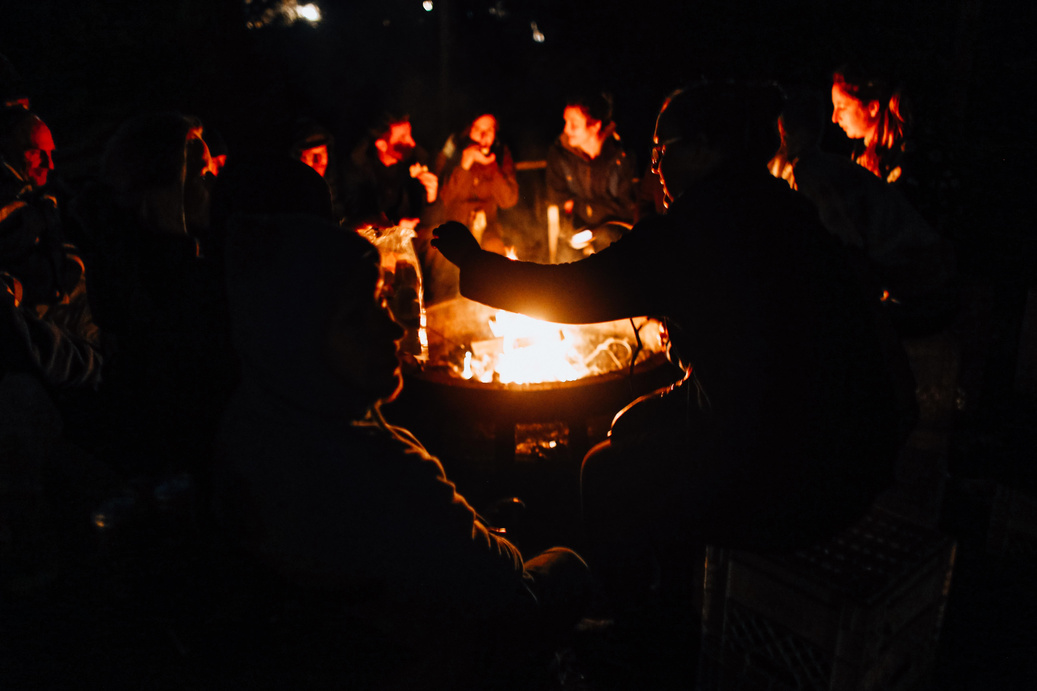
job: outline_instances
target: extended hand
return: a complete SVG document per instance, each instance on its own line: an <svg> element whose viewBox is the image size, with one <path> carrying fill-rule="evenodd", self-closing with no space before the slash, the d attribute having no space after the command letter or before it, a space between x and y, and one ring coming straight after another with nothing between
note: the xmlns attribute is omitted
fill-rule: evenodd
<svg viewBox="0 0 1037 691"><path fill-rule="evenodd" d="M479 243L470 232L466 226L456 221L450 221L434 228L431 245L440 251L444 257L455 265L462 266L481 251Z"/></svg>

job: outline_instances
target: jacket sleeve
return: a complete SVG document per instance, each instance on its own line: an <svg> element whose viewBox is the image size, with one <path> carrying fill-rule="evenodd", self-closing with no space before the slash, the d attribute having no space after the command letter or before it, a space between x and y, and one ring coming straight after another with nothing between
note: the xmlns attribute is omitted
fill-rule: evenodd
<svg viewBox="0 0 1037 691"><path fill-rule="evenodd" d="M616 217L622 220L632 221L634 219L636 204L636 192L634 184L635 172L635 162L633 156L627 152L623 152L615 163L609 183L609 191L616 203Z"/></svg>
<svg viewBox="0 0 1037 691"><path fill-rule="evenodd" d="M518 202L519 190L512 156L508 148L502 148L501 159L495 169L496 173L491 180L491 187L493 196L499 208L506 209L512 207Z"/></svg>
<svg viewBox="0 0 1037 691"><path fill-rule="evenodd" d="M56 388L87 387L94 388L100 383L101 358L97 347L86 338L77 335L50 320L40 318L22 309L16 308L10 300L0 300L0 342L5 343L0 352L5 370L14 371L30 371L38 373L48 384Z"/></svg>
<svg viewBox="0 0 1037 691"><path fill-rule="evenodd" d="M485 251L479 252L461 267L461 293L466 297L497 308L520 313L558 323L594 323L638 316L652 316L659 303L658 296L665 291L670 272L682 270L679 266L662 266L680 261L680 253L669 251L660 233L667 224L664 216L643 221L628 234L602 251L582 260L568 264L548 265L516 261Z"/></svg>
<svg viewBox="0 0 1037 691"><path fill-rule="evenodd" d="M392 469L395 480L393 496L387 498L385 509L413 516L405 535L398 535L396 547L403 550L397 558L403 583L418 579L422 597L439 599L439 605L462 608L466 616L490 616L531 601L533 596L526 586L523 559L518 549L508 540L489 530L473 509L446 478L440 463L418 444L401 439L401 447L384 449L386 467Z"/></svg>
<svg viewBox="0 0 1037 691"><path fill-rule="evenodd" d="M607 170L603 172L604 180L592 182L591 194L595 197L586 199L580 197L576 201L576 209L589 227L595 227L611 221L632 222L635 216L635 192L633 183L634 171L631 156L621 150L611 161Z"/></svg>
<svg viewBox="0 0 1037 691"><path fill-rule="evenodd" d="M556 145L552 145L548 151L546 161L546 182L548 203L560 206L575 196L568 183L565 163L562 152Z"/></svg>

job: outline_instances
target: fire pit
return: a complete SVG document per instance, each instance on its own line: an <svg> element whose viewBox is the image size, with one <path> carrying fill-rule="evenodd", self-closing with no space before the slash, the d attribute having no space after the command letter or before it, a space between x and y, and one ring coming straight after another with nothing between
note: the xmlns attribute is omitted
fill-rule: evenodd
<svg viewBox="0 0 1037 691"><path fill-rule="evenodd" d="M665 360L663 330L658 322L645 318L587 325L562 325L526 318L460 298L427 308L428 360L422 367L406 367L404 391L394 409L411 424L434 438L459 435L458 443L468 443L492 436L492 453L475 451L478 456L490 455L498 463L508 463L529 453L541 453L540 442L546 449L566 444L571 454L579 456L606 433L613 414L636 397L677 380L680 372ZM470 457L471 449L450 449Z"/></svg>
<svg viewBox="0 0 1037 691"><path fill-rule="evenodd" d="M441 462L464 496L476 506L489 506L502 497L520 496L537 519L521 530L526 548L542 549L555 544L574 544L579 538L579 481L581 460L592 445L605 438L615 413L638 396L676 381L683 374L666 360L660 324L636 318L637 336L630 321L578 326L529 321L460 298L426 308L429 359L421 366L405 367L403 393L385 412L390 420L409 428ZM518 328L505 335L501 326Z"/></svg>

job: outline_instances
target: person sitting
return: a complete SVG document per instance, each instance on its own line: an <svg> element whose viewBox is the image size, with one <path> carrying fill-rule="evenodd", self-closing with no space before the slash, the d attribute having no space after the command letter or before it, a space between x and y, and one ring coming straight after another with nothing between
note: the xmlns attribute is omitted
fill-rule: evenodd
<svg viewBox="0 0 1037 691"><path fill-rule="evenodd" d="M450 136L437 157L435 173L443 182L439 191L438 211L434 214L437 222L452 220L469 224L483 248L502 254L507 253L497 210L513 207L518 201L518 184L510 150L497 137L497 118L491 114L481 114L463 131ZM456 268L450 263L435 260L442 258L437 252L428 257L430 264L432 301L456 297L458 291Z"/></svg>
<svg viewBox="0 0 1037 691"><path fill-rule="evenodd" d="M83 190L76 201L76 215L84 236L90 237L90 251L86 253L88 294L94 318L103 332L106 357L102 392L111 438L105 445L112 464L130 476L207 470L216 423L236 378L236 363L230 345L221 275L210 259L200 255L200 241L188 233L187 219L196 218L200 227L209 225L209 201L204 142L200 139L201 124L194 118L173 112L141 115L124 122L105 146L99 182Z"/></svg>
<svg viewBox="0 0 1037 691"><path fill-rule="evenodd" d="M778 147L777 119L782 103L781 90L771 84L703 83L673 92L661 107L654 134L653 163L670 203L666 214L646 219L613 245L581 261L559 266L511 261L480 249L463 225L450 223L435 229L433 245L460 268L462 295L492 306L556 322L587 323L647 315L666 319L672 358L686 370L681 384L633 403L615 418L609 438L584 458L581 483L584 519L592 543L591 566L613 581L612 594L637 591L617 566L647 544L677 543L683 551L707 544L766 550L792 549L831 536L860 518L892 479L896 452L906 435L898 406L896 373L904 373L902 350L882 327L878 302L855 277L844 248L820 226L811 203L768 174L766 164ZM914 382L898 382L912 391Z"/></svg>
<svg viewBox="0 0 1037 691"><path fill-rule="evenodd" d="M371 226L379 228L405 226L412 229L416 228L427 206L435 202L438 194L439 180L427 167L428 159L424 150L416 145L408 117L385 113L370 131L370 137L361 141L353 151L346 177L346 208L347 224L354 228Z"/></svg>
<svg viewBox="0 0 1037 691"><path fill-rule="evenodd" d="M635 218L635 196L634 189L635 165L632 157L624 149L612 117L612 98L607 93L576 95L567 100L563 113L565 124L563 132L548 150L546 178L549 204L558 205L570 220L573 230L593 230L592 240L577 239L574 246L570 237L559 245L572 249L598 251L622 235ZM559 253L563 258L578 257L583 255L565 250Z"/></svg>
<svg viewBox="0 0 1037 691"><path fill-rule="evenodd" d="M904 173L902 166L907 145L908 114L902 93L890 87L885 80L868 78L861 71L846 65L833 72L831 96L833 105L832 122L839 125L849 138L858 142L853 153L853 161L888 183L896 183Z"/></svg>
<svg viewBox="0 0 1037 691"><path fill-rule="evenodd" d="M889 185L863 167L843 157L821 151L820 145L825 123L822 102L816 93L803 89L793 89L779 121L783 144L772 164L772 170L814 203L824 226L845 244L863 254L877 293L883 296L883 306L900 336L916 336L933 333L945 327L957 312L959 301L957 293L955 259L952 244L930 226L894 185Z"/></svg>
<svg viewBox="0 0 1037 691"><path fill-rule="evenodd" d="M92 319L87 301L83 262L77 249L65 240L56 199L46 191L49 174L53 169L54 140L48 126L32 111L18 107L0 112L0 271L4 285L0 290L4 307L0 328L3 332L0 362L0 373L14 369L32 372L42 377L48 386L60 389L81 387L94 388L100 382L101 363L98 331Z"/></svg>
<svg viewBox="0 0 1037 691"><path fill-rule="evenodd" d="M330 191L335 217L341 221L345 214L340 187L340 175L339 162L335 152L335 138L331 132L310 118L299 118L293 123L289 156L308 165L324 179Z"/></svg>
<svg viewBox="0 0 1037 691"><path fill-rule="evenodd" d="M342 620L400 650L390 662L359 658L355 647L332 648L328 662L342 661L343 685L370 683L370 688L386 688L383 672L406 688L495 688L518 668L503 661L522 657L578 622L587 572L584 562L571 550L556 548L524 561L519 549L484 523L444 474L442 465L406 430L387 424L378 407L396 396L402 385L398 347L403 331L386 308L378 252L366 239L312 216L237 216L228 246L228 284L235 343L242 359L242 381L222 422L214 487L215 513L225 539L244 559L321 602L312 639L341 640L333 621ZM500 667L480 671L501 676L495 683L473 677L481 661L493 658Z"/></svg>

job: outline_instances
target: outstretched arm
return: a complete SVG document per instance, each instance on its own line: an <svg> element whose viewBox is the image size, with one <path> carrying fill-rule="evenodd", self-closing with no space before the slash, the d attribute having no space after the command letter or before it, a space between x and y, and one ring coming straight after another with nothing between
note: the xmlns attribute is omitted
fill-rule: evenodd
<svg viewBox="0 0 1037 691"><path fill-rule="evenodd" d="M516 261L482 250L463 224L451 222L434 229L432 244L461 269L461 291L464 296L495 307L559 323L593 323L649 314L651 310L652 276L644 254L653 238L633 238L634 233L599 253L580 261L568 264L548 265Z"/></svg>

